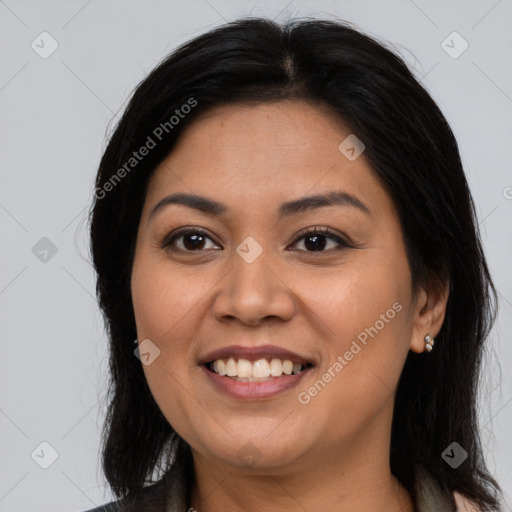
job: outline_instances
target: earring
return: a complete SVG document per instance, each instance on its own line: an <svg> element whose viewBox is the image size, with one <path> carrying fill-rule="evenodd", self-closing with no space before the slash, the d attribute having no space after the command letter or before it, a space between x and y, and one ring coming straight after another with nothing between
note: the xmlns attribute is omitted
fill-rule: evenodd
<svg viewBox="0 0 512 512"><path fill-rule="evenodd" d="M428 334L427 334L424 339L425 343L425 349L427 352L431 352L434 346L434 338L433 338Z"/></svg>

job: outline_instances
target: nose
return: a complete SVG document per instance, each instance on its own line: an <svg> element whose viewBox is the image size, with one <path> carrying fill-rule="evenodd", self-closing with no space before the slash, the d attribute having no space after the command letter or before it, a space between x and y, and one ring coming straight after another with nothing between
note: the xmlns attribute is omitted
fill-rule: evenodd
<svg viewBox="0 0 512 512"><path fill-rule="evenodd" d="M254 261L246 260L233 250L232 267L220 282L220 287L213 301L213 314L218 321L237 320L246 325L257 326L271 318L278 318L283 321L289 320L294 316L295 308L294 293L283 275L279 275L278 266L274 263L265 249Z"/></svg>

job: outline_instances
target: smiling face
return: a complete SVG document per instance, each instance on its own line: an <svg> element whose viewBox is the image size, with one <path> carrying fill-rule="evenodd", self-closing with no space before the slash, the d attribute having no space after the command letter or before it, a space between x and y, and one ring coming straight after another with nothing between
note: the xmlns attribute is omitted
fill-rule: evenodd
<svg viewBox="0 0 512 512"><path fill-rule="evenodd" d="M233 105L216 108L194 122L183 133L172 153L158 166L150 180L138 232L131 286L139 342L148 338L160 351L159 356L143 368L152 394L170 424L191 446L196 459L245 471L287 472L298 463L305 470L341 457L349 459L362 451L387 461L394 392L409 349L422 352L424 334L423 295L413 296L411 277L399 220L390 198L371 170L363 155L350 161L337 147L351 133L325 111L302 102L286 101L256 106ZM254 387L257 383L236 383L228 377L214 376L202 362L209 353L230 345L255 348L270 344L292 352L314 365L300 376L275 379L295 379L292 385L268 396L236 397L231 391ZM211 200L193 206L190 201L161 201L172 194L191 194ZM295 203L306 196L332 195L330 205L316 201Z"/></svg>

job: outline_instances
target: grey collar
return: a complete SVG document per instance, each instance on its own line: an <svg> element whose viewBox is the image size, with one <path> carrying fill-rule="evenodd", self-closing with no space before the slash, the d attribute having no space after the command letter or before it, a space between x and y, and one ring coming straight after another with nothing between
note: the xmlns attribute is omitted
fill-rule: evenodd
<svg viewBox="0 0 512 512"><path fill-rule="evenodd" d="M452 494L442 489L436 481L422 468L418 468L415 474L415 483L413 496L416 512L457 512L456 504ZM177 472L173 478L168 496L170 496L170 500L165 512L188 512L188 504L186 500L186 487L183 474Z"/></svg>
<svg viewBox="0 0 512 512"><path fill-rule="evenodd" d="M146 488L131 499L126 498L120 501L114 502L87 512L192 512L187 502L187 489L184 472L177 468L173 469L157 482ZM415 472L415 484L413 494L413 498L415 505L415 512L456 512L456 505L452 494L445 490L424 470L418 468Z"/></svg>
<svg viewBox="0 0 512 512"><path fill-rule="evenodd" d="M414 499L416 512L457 512L456 504L452 494L442 489L438 483L422 468L418 468L415 473Z"/></svg>

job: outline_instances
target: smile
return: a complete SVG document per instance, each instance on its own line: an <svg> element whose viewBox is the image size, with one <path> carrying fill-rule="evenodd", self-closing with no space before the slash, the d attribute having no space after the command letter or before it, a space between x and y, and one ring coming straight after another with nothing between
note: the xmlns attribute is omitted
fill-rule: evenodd
<svg viewBox="0 0 512 512"><path fill-rule="evenodd" d="M221 376L225 376L240 382L263 382L279 378L284 375L295 375L312 366L310 363L303 364L286 359L273 358L269 359L263 358L256 360L252 362L243 358L237 359L233 357L225 359L217 359L206 364L207 368L211 371Z"/></svg>
<svg viewBox="0 0 512 512"><path fill-rule="evenodd" d="M234 398L244 400L257 400L273 398L280 395L294 387L315 367L309 363L304 364L294 363L290 360L268 359L258 359L252 363L248 360L229 358L225 360L217 360L201 365L207 379L213 387L223 395L228 395ZM262 377L255 377L254 372L258 375L265 375L270 372L268 376ZM239 372L243 375L248 375L251 371L251 376L246 377L240 376ZM228 370L233 375L227 375Z"/></svg>

